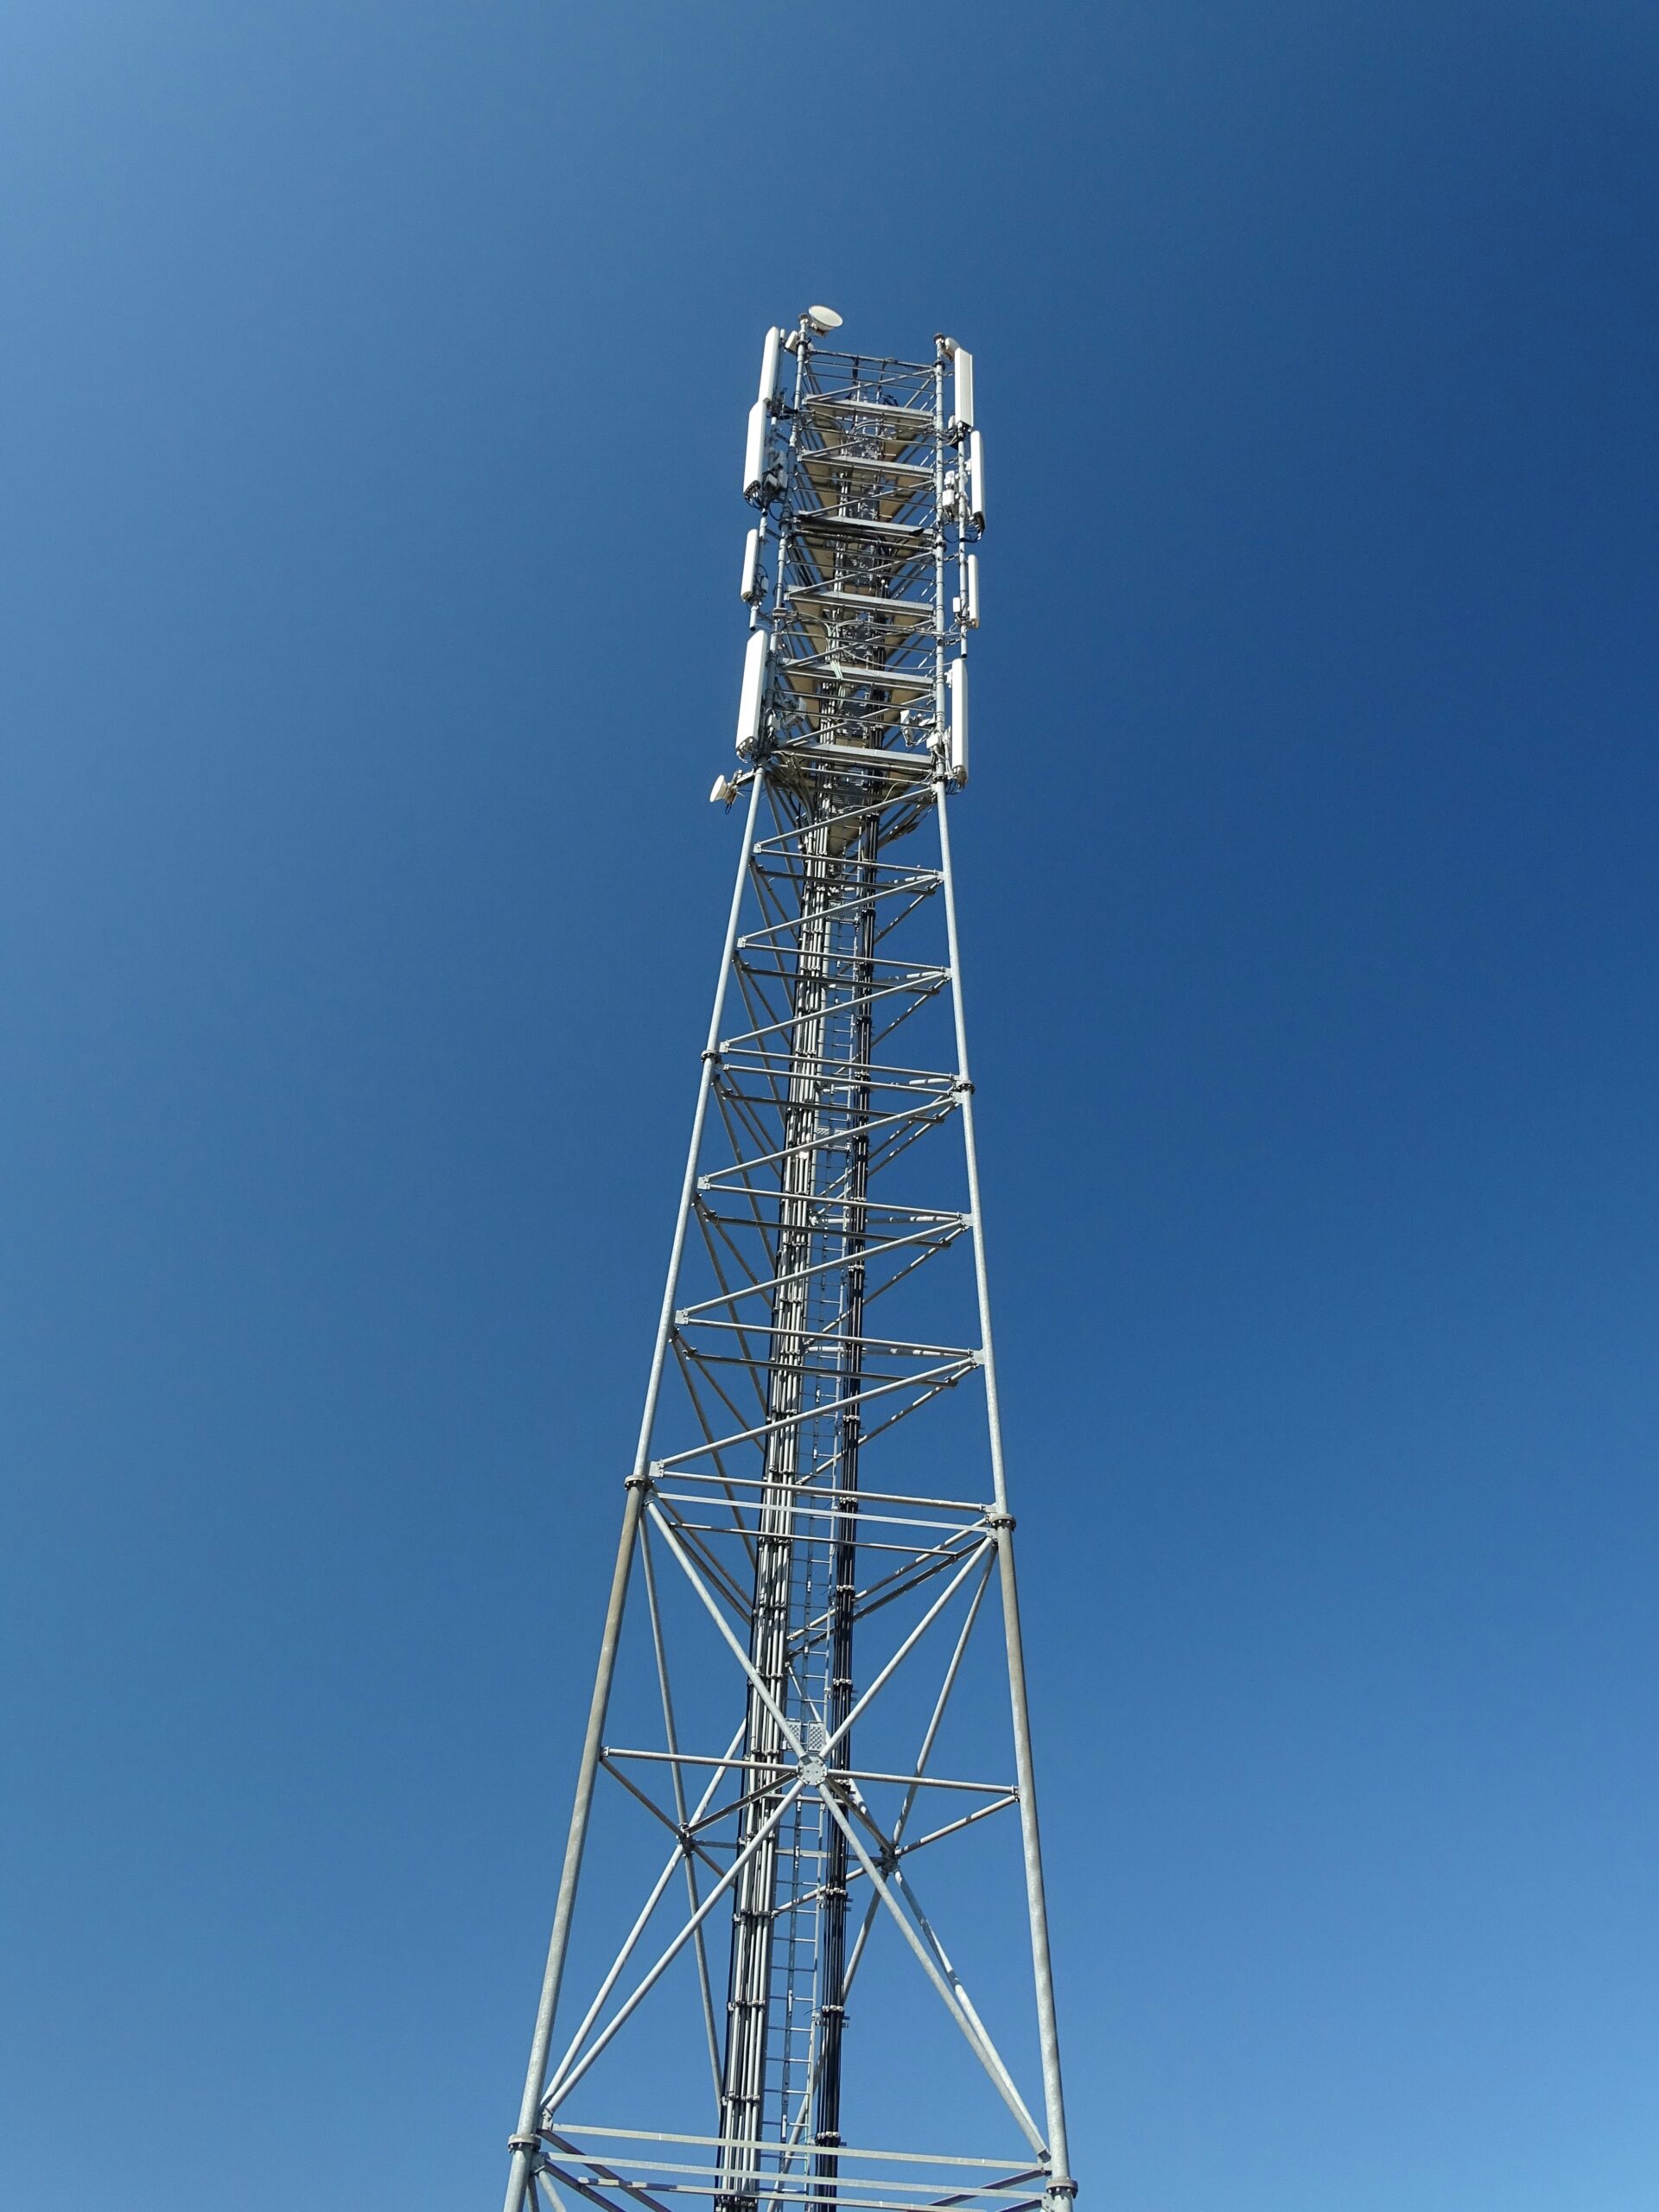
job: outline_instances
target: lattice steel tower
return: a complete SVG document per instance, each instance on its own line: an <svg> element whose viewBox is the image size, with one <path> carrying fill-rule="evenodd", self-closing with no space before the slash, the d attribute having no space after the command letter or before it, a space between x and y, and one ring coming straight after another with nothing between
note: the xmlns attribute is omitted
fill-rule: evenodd
<svg viewBox="0 0 1659 2212"><path fill-rule="evenodd" d="M1004 1474L959 971L948 806L968 782L968 639L977 625L985 470L969 353L943 336L924 363L830 350L839 318L819 308L767 335L742 485L760 517L747 542L741 591L751 613L737 729L738 769L713 796L742 806L743 836L636 1457L632 1469L506 2196L506 2212L709 2204L712 2212L1065 2210L1071 2198L1009 1511ZM1010 2020L1022 2049L1000 2050L939 1931L955 1913L989 2016ZM589 1827L608 1796L658 1847L649 1863L621 1825L595 1877ZM553 2032L567 1966L593 1993L561 2047ZM945 1910L924 1911L914 1869L923 1851L945 1882Z"/></svg>

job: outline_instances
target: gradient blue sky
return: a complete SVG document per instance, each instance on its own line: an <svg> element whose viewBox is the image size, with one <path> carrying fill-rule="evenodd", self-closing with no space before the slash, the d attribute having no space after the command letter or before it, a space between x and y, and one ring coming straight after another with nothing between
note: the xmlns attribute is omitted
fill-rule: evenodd
<svg viewBox="0 0 1659 2212"><path fill-rule="evenodd" d="M704 798L729 755L742 611L734 481L760 332L823 298L849 339L925 351L937 327L975 346L995 498L976 697L976 779L959 817L971 1015L1030 1624L1078 2172L1113 2212L1648 2212L1659 2199L1659 16L1637 5L1472 0L828 10L548 0L13 0L0 20L0 923L4 1459L0 2197L21 2212L406 2212L497 2202L731 861L733 827Z"/></svg>

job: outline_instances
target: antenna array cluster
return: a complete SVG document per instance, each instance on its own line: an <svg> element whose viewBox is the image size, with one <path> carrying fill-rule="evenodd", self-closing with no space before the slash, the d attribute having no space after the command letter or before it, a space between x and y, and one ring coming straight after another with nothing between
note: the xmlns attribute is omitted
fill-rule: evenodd
<svg viewBox="0 0 1659 2212"><path fill-rule="evenodd" d="M830 351L815 340L828 310L812 309L795 331L768 330L745 444L742 492L761 512L745 543L741 589L752 611L736 734L739 754L754 762L779 748L808 744L890 746L944 759L957 788L968 776L968 637L979 620L978 540L986 526L984 441L974 418L974 363L968 350L941 336L932 363L914 364Z"/></svg>

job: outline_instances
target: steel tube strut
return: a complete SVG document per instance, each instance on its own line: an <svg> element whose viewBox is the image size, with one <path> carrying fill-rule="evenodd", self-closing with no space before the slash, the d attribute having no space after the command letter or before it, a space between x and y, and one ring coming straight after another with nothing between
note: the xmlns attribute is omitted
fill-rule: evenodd
<svg viewBox="0 0 1659 2212"><path fill-rule="evenodd" d="M971 1078L969 1074L946 789L942 778L937 788L948 941L956 987L953 995L957 1052L982 1340L991 1462L997 1510L996 1537L1020 1802L1023 1852L1050 2156L1052 2162L1052 2196L1074 2196L1077 2186L1071 2175L1022 1639L1014 1571L1012 1518L1007 1510L1006 1477L978 1171Z"/></svg>
<svg viewBox="0 0 1659 2212"><path fill-rule="evenodd" d="M629 1478L621 1533L607 1606L545 1968L512 2152L503 2212L522 2212L531 2170L543 2092L588 1832L632 1566L645 1490L645 1464L657 1408L702 1135L731 963L741 918L742 895L757 817L760 779L754 777L704 1054L678 1211L632 1473Z"/></svg>

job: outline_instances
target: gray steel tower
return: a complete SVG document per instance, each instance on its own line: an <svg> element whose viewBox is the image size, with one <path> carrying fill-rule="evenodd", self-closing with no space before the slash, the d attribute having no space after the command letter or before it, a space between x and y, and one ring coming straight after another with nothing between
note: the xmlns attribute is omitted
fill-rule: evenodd
<svg viewBox="0 0 1659 2212"><path fill-rule="evenodd" d="M715 2211L1065 2210L1076 2190L1068 2163L1008 1498L1005 1483L960 980L948 807L968 782L968 640L977 622L986 484L969 353L945 337L923 363L831 350L839 317L814 307L792 331L767 333L742 482L760 516L747 541L741 591L750 610L734 773L714 789L745 824L637 1451L631 1470L505 2207L671 2212L675 2200L708 2200ZM953 1912L967 1939L989 1944L982 2018L940 1932ZM577 1916L578 1879L604 1797L627 1815ZM568 1967L592 1994L558 2044L553 2034ZM917 1859L944 1883L944 1910L923 1909Z"/></svg>

